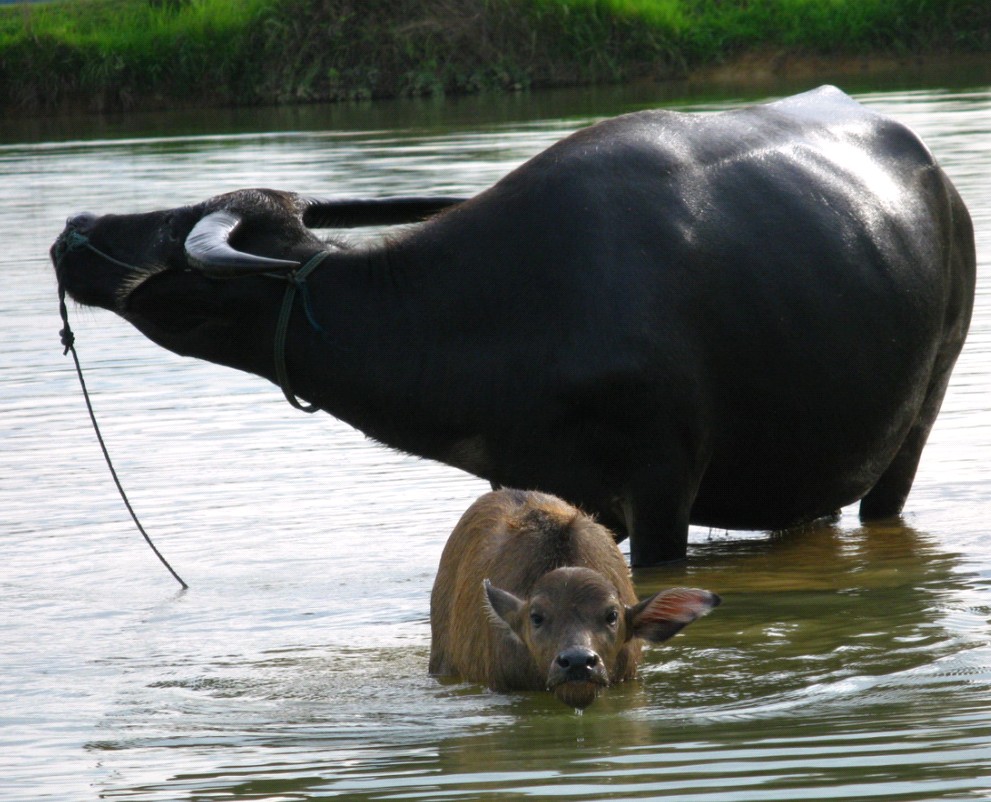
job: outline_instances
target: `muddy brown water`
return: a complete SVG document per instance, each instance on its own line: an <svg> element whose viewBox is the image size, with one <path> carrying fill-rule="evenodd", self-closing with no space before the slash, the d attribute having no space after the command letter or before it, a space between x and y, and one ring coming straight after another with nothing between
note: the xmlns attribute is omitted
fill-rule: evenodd
<svg viewBox="0 0 991 802"><path fill-rule="evenodd" d="M964 82L951 88L855 86L859 100L914 125L939 158L971 208L978 232L979 292L971 331L901 525L861 527L851 507L837 521L783 534L692 530L690 561L679 567L636 572L639 592L684 582L721 592L724 605L666 645L648 650L640 680L612 689L580 717L543 694L493 694L477 686L427 677L429 591L445 537L485 484L451 469L386 451L328 416L301 416L262 380L166 353L109 313L73 310L78 347L107 441L135 506L161 549L192 587L182 594L135 532L103 466L68 357L63 357L48 246L72 211L134 211L188 203L241 186L274 186L315 194L472 193L488 185L529 156L595 118L653 105L714 109L744 101L737 97L665 97L647 87L449 102L72 120L4 121L0 126L0 344L0 786L5 800L452 799L918 800L991 798L991 296L991 86Z"/></svg>

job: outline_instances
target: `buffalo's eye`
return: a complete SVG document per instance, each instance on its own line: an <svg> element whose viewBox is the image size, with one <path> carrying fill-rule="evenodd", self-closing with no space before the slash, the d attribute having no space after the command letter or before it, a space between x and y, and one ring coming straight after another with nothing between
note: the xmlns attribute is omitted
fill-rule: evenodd
<svg viewBox="0 0 991 802"><path fill-rule="evenodd" d="M543 625L545 618L543 614L538 611L532 611L530 614L530 620L533 627L538 628Z"/></svg>
<svg viewBox="0 0 991 802"><path fill-rule="evenodd" d="M618 623L619 619L619 613L617 609L613 608L608 610L605 617L606 624L610 626L614 626Z"/></svg>

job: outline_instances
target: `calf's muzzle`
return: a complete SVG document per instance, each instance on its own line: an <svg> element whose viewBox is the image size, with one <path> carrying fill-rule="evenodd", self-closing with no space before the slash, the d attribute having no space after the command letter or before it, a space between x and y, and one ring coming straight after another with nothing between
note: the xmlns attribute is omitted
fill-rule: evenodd
<svg viewBox="0 0 991 802"><path fill-rule="evenodd" d="M560 681L587 681L593 678L597 669L601 670L601 659L593 650L583 647L571 647L558 654L554 661L551 672L552 677L559 678Z"/></svg>

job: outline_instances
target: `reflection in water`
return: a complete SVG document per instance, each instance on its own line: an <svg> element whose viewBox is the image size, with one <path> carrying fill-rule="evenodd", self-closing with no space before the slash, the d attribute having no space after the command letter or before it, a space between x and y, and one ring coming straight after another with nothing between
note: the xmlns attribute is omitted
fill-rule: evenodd
<svg viewBox="0 0 991 802"><path fill-rule="evenodd" d="M641 91L607 98L601 94L507 99L482 114L460 104L411 110L409 131L394 129L400 113L308 109L265 128L256 113L223 123L214 137L200 120L178 121L177 137L163 136L149 117L51 135L54 144L0 144L3 294L0 298L0 585L4 607L0 711L4 798L165 800L276 799L656 798L696 800L933 799L986 798L991 787L991 636L991 552L986 544L991 480L991 299L980 283L974 322L902 522L862 528L849 510L835 521L775 535L693 531L688 564L636 572L639 593L681 583L714 588L726 598L720 609L666 644L647 650L640 680L612 688L580 718L544 694L503 694L427 676L429 590L446 535L485 484L448 469L380 450L326 416L299 416L265 383L165 353L110 315L72 311L80 354L104 433L131 498L155 541L192 587L181 595L134 532L106 475L70 366L60 353L54 282L45 252L70 212L138 211L178 205L241 186L273 186L318 194L475 193L528 156L592 118L658 103ZM991 92L874 92L863 101L912 123L934 150L967 201L977 226L980 275L987 273L991 248Z"/></svg>
<svg viewBox="0 0 991 802"><path fill-rule="evenodd" d="M681 568L652 572L646 584L715 582L725 595L727 615L707 628L715 653L706 656L707 667L717 660L729 674L736 662L746 656L748 681L733 686L731 704L777 695L777 706L807 704L809 694L825 693L825 700L839 688L856 688L864 677L895 674L918 667L955 650L959 634L943 627L939 596L958 585L955 559L936 550L931 539L904 525L870 526L847 530L824 522L794 532L780 533L764 541L711 543L699 548L700 558ZM706 673L696 691L717 704L724 689L710 684Z"/></svg>

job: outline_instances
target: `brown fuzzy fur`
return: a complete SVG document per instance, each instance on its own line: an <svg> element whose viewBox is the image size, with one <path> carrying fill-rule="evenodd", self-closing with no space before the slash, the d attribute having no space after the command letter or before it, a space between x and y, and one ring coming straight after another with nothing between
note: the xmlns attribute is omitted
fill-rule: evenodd
<svg viewBox="0 0 991 802"><path fill-rule="evenodd" d="M483 495L466 511L452 533L442 555L431 598L432 647L429 668L434 675L458 675L470 681L483 683L496 690L538 690L546 687L547 666L537 666L527 647L506 628L488 620L483 580L524 599L529 597L534 584L549 571L566 566L584 567L598 572L615 587L618 600L628 608L638 602L626 563L610 532L583 513L557 497L535 492L501 490ZM641 652L640 640L620 635L618 653L604 656L611 684L634 676Z"/></svg>

